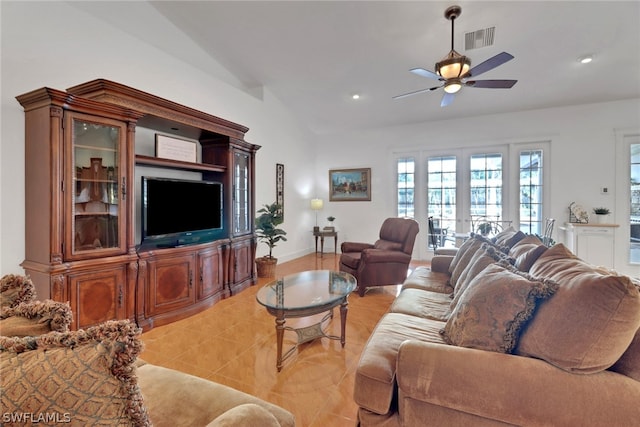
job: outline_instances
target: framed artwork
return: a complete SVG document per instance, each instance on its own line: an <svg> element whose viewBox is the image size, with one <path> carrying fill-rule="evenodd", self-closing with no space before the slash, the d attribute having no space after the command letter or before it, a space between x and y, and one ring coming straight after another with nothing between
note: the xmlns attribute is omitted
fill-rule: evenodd
<svg viewBox="0 0 640 427"><path fill-rule="evenodd" d="M284 164L276 164L276 203L280 204L281 210L281 214L284 219Z"/></svg>
<svg viewBox="0 0 640 427"><path fill-rule="evenodd" d="M371 168L361 168L359 169L343 169L329 170L329 201L371 201Z"/></svg>

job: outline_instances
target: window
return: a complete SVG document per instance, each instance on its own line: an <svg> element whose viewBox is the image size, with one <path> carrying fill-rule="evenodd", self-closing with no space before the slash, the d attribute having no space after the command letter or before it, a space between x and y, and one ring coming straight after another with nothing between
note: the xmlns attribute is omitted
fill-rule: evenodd
<svg viewBox="0 0 640 427"><path fill-rule="evenodd" d="M470 216L480 216L498 220L500 219L502 212L502 158L501 154L476 154L471 156L470 161Z"/></svg>
<svg viewBox="0 0 640 427"><path fill-rule="evenodd" d="M519 212L520 230L528 234L533 234L542 235L542 205L543 175L542 150L525 150L520 152L519 157L519 174L520 178L519 205Z"/></svg>
<svg viewBox="0 0 640 427"><path fill-rule="evenodd" d="M636 144L632 143L630 146L630 229L630 252L629 263L640 263L640 143Z"/></svg>
<svg viewBox="0 0 640 427"><path fill-rule="evenodd" d="M397 160L397 216L400 217L414 218L414 194L415 172L415 162L414 158L409 157L407 158L401 158Z"/></svg>
<svg viewBox="0 0 640 427"><path fill-rule="evenodd" d="M457 160L455 156L437 156L427 158L427 216L433 217L435 223L443 230L454 232L455 228L457 212L456 196L457 186Z"/></svg>
<svg viewBox="0 0 640 427"><path fill-rule="evenodd" d="M396 158L397 210L398 216L414 217L420 224L421 229L428 230L428 218L433 217L433 228L439 236L437 246L452 246L460 243L470 231L481 232L477 227L484 223L491 224L490 236L511 225L527 233L540 234L543 226L548 192L543 190L548 180L548 171L543 166L543 156L550 146L548 141L450 149L446 148L412 153L398 153ZM424 257L435 247L432 241L429 245L429 233L419 233L416 250L420 252L415 256Z"/></svg>

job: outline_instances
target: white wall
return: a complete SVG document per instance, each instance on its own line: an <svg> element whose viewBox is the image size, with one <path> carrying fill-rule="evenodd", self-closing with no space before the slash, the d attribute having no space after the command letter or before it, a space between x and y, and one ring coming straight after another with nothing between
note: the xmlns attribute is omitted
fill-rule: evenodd
<svg viewBox="0 0 640 427"><path fill-rule="evenodd" d="M63 2L4 2L0 3L2 47L1 84L0 203L0 274L23 272L19 265L24 260L24 113L15 96L45 86L61 90L97 78L106 78L162 97L249 127L246 140L262 146L257 155L256 182L257 206L275 201L275 163L285 164L285 222L283 226L289 233L290 241L275 248L274 255L284 260L296 257L309 251L312 243L310 232L314 219L308 209L308 201L313 195L313 171L308 167L313 161L315 137L299 125L285 108L265 89L262 100L247 94L198 69L179 61L156 48L146 44ZM260 243L258 255L266 253L267 247Z"/></svg>

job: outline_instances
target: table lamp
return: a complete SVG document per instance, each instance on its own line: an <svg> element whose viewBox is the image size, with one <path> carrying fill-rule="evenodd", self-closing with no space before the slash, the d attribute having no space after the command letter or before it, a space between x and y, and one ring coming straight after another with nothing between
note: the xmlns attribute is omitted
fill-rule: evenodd
<svg viewBox="0 0 640 427"><path fill-rule="evenodd" d="M318 198L313 198L315 199L311 199L310 206L311 204L311 209L315 211L316 213L316 225L313 229L318 229L317 220L318 211L322 209L323 207L323 200Z"/></svg>

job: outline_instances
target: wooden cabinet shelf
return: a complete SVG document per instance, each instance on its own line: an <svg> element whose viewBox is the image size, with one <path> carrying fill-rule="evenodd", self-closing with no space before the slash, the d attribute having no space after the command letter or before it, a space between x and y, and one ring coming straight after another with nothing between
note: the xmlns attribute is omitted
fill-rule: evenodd
<svg viewBox="0 0 640 427"><path fill-rule="evenodd" d="M224 172L227 168L224 166L201 163L194 163L160 158L142 155L136 155L135 160L137 165L142 165L173 169L196 171L213 172Z"/></svg>

